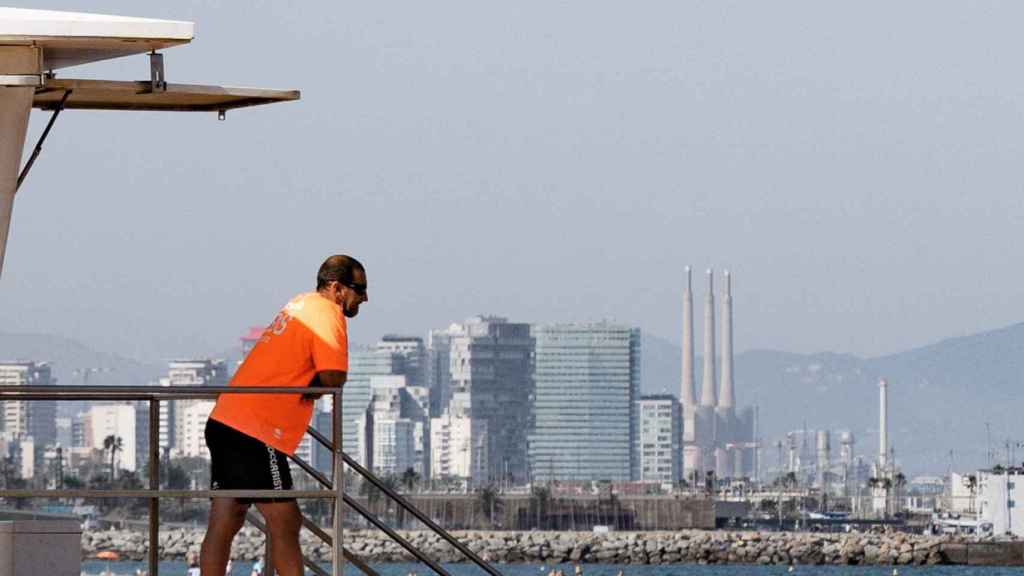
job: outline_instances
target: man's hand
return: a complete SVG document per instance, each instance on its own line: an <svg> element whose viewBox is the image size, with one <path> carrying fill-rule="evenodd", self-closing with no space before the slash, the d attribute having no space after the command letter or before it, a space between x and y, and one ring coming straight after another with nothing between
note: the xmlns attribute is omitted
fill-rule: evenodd
<svg viewBox="0 0 1024 576"><path fill-rule="evenodd" d="M311 388L333 388L338 389L342 388L347 379L347 372L335 370L325 370L317 373L308 386ZM303 394L302 398L305 400L314 400L325 394L329 393L329 390L320 391Z"/></svg>

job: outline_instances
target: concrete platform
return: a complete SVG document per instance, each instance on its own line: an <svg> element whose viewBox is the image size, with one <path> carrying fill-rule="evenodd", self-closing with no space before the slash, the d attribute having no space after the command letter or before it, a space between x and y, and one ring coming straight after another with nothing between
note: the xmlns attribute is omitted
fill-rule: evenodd
<svg viewBox="0 0 1024 576"><path fill-rule="evenodd" d="M15 520L13 521L0 521L0 575L9 576L74 575L80 574L81 562L81 526L76 520Z"/></svg>

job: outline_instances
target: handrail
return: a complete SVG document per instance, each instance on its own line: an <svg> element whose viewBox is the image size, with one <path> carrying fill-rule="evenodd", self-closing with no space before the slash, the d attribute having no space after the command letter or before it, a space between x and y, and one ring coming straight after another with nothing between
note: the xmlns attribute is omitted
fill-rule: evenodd
<svg viewBox="0 0 1024 576"><path fill-rule="evenodd" d="M419 550L404 538L356 501L348 495L344 494L344 502L376 527L384 532L401 546L422 562L426 564L440 576L451 576L447 571L432 559ZM290 458L327 488L333 488L332 482L299 457L294 455Z"/></svg>
<svg viewBox="0 0 1024 576"><path fill-rule="evenodd" d="M161 400L215 398L221 394L295 394L328 395L334 394L336 389L297 387L227 386L102 386L88 385L78 386L2 385L0 389L0 399L41 400Z"/></svg>
<svg viewBox="0 0 1024 576"><path fill-rule="evenodd" d="M503 576L501 573L461 542L411 504L400 495L385 484L371 472L362 466L348 455L342 451L340 453L344 463L370 482L448 543L457 549L479 567L492 576ZM310 427L307 431L311 436L328 449L334 450L333 443L314 428ZM346 495L346 504L349 499Z"/></svg>
<svg viewBox="0 0 1024 576"><path fill-rule="evenodd" d="M0 489L0 497L23 498L43 497L52 498L209 498L221 497L232 498L282 498L282 491L265 489L241 490L167 489L111 489L107 490L95 489ZM334 491L318 490L287 490L287 498L328 498L332 499L336 497Z"/></svg>

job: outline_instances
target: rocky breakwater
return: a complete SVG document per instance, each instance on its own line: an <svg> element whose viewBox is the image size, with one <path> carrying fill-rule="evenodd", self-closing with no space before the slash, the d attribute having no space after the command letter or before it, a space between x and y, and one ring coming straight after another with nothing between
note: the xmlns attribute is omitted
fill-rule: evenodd
<svg viewBox="0 0 1024 576"><path fill-rule="evenodd" d="M942 547L949 537L912 535L899 533L875 534L768 533L684 530L675 532L615 532L604 534L577 532L490 532L478 531L456 532L455 536L486 560L502 563L561 563L565 562L651 564L705 563L870 565L918 565L947 563ZM147 551L147 535L141 531L85 532L82 539L83 556L90 557L103 550L115 550L125 558L143 559ZM413 557L381 533L376 531L352 530L345 533L345 547L369 562L413 561ZM204 533L201 529L168 529L160 534L161 558L180 559L190 552L198 552ZM431 532L407 531L403 535L432 558L445 562L466 562L460 553ZM263 536L255 529L245 528L234 541L233 557L252 561L263 553ZM331 549L304 531L302 541L304 551L321 561L329 559Z"/></svg>

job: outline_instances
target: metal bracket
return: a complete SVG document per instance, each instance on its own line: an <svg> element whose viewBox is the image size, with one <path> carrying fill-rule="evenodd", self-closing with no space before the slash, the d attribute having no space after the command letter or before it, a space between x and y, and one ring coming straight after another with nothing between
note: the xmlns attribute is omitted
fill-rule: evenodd
<svg viewBox="0 0 1024 576"><path fill-rule="evenodd" d="M63 109L66 102L71 93L71 90L67 90L56 107L42 134L26 164L19 175L16 183L15 194L18 191L41 151L43 142L45 141L57 117Z"/></svg>
<svg viewBox="0 0 1024 576"><path fill-rule="evenodd" d="M151 92L162 92L166 91L167 85L165 78L165 73L163 55L154 51L149 54L150 60Z"/></svg>

